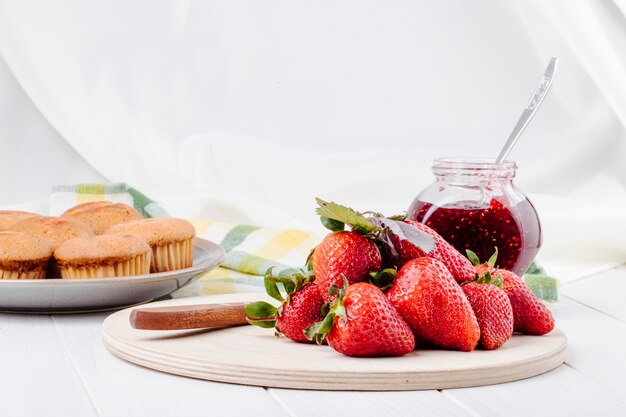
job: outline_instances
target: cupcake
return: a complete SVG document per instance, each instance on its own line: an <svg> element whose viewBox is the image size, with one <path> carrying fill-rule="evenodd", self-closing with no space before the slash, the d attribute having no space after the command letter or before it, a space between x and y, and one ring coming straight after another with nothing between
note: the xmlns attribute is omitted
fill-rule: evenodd
<svg viewBox="0 0 626 417"><path fill-rule="evenodd" d="M93 227L81 221L72 218L50 217L44 217L40 216L27 219L17 223L12 226L10 230L24 232L28 234L49 240L53 251L61 244L67 240L79 237L84 237L94 235Z"/></svg>
<svg viewBox="0 0 626 417"><path fill-rule="evenodd" d="M185 220L174 218L158 218L156 219L145 219L126 222L115 225L106 230L105 234L128 235L137 237L147 242L152 250L151 272L161 272L182 269L191 267L193 263L195 229L192 224Z"/></svg>
<svg viewBox="0 0 626 417"><path fill-rule="evenodd" d="M98 208L99 208L116 204L106 200L100 201L95 201L83 203L72 207L65 211L62 215L71 215Z"/></svg>
<svg viewBox="0 0 626 417"><path fill-rule="evenodd" d="M33 236L48 240L52 250L53 251L65 241L79 237L92 236L94 232L91 226L78 220L72 218L50 217L39 216L27 219L17 223L10 230L23 232ZM60 272L56 262L53 258L49 264L46 278L60 278Z"/></svg>
<svg viewBox="0 0 626 417"><path fill-rule="evenodd" d="M22 211L0 210L0 231L8 230L15 224L26 219L40 216L38 214Z"/></svg>
<svg viewBox="0 0 626 417"><path fill-rule="evenodd" d="M148 274L150 269L151 250L147 243L141 239L131 236L109 235L76 238L65 242L54 251L54 257L59 266L62 279L97 278L132 276Z"/></svg>
<svg viewBox="0 0 626 417"><path fill-rule="evenodd" d="M62 217L70 217L84 222L90 225L96 234L102 234L108 228L113 225L127 221L141 219L142 215L132 207L122 203L114 203L107 201L99 201L81 204L71 208L62 214Z"/></svg>
<svg viewBox="0 0 626 417"><path fill-rule="evenodd" d="M2 231L0 234L0 279L41 279L45 278L47 266L52 254L48 241L37 238L21 232L11 231Z"/></svg>

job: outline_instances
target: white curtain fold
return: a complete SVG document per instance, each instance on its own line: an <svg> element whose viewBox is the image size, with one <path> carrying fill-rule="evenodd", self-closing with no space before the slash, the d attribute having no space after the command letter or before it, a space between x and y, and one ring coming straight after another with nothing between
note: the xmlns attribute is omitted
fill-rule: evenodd
<svg viewBox="0 0 626 417"><path fill-rule="evenodd" d="M174 192L204 196L228 193L276 207L298 219L313 223L312 201L315 195L389 212L403 211L416 193L431 181L430 162L436 156L495 156L533 90L549 57L559 56L561 63L553 89L511 156L520 165L516 183L527 192L577 198L584 202L592 184L604 184L603 205L619 209L626 178L626 8L624 0L522 1L389 1L362 0L299 2L285 0L185 1L158 0L70 1L0 0L0 53L15 80L54 129L96 172L113 181L125 181L151 195L168 195ZM18 138L0 138L5 152L16 153ZM51 160L36 169L69 170ZM71 183L87 179L77 173L70 174ZM60 179L40 175L41 183ZM2 172L11 172L9 161Z"/></svg>

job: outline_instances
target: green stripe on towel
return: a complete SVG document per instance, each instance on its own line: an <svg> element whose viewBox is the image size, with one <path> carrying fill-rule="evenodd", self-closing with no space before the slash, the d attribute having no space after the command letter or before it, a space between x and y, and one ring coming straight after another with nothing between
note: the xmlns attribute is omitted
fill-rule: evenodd
<svg viewBox="0 0 626 417"><path fill-rule="evenodd" d="M293 268L275 261L254 255L247 252L239 251L232 251L227 254L225 260L221 265L222 267L242 272L249 274L263 276L269 267L274 267L274 274L279 274L291 271Z"/></svg>
<svg viewBox="0 0 626 417"><path fill-rule="evenodd" d="M261 228L257 226L245 225L239 225L232 228L223 239L220 244L227 253L233 249L238 246L252 233Z"/></svg>

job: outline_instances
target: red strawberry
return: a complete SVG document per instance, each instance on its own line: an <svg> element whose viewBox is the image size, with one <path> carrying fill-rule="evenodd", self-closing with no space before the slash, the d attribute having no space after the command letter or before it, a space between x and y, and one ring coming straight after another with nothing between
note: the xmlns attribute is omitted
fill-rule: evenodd
<svg viewBox="0 0 626 417"><path fill-rule="evenodd" d="M317 285L311 282L313 278L311 274L303 273L298 273L288 277L272 276L270 267L265 277L265 286L269 295L283 303L277 308L266 302L251 303L246 306L246 311L249 323L268 328L275 327L277 332L296 342L309 342L304 332L307 327L323 319L324 315L323 310L325 304ZM276 282L282 282L288 296L283 297L278 288Z"/></svg>
<svg viewBox="0 0 626 417"><path fill-rule="evenodd" d="M479 326L475 315L467 299L462 290L443 263L430 257L423 257L407 262L400 270L392 287L387 293L388 298L412 329L418 344L465 351L470 351L475 348L480 337Z"/></svg>
<svg viewBox="0 0 626 417"><path fill-rule="evenodd" d="M480 338L479 343L481 347L488 350L497 349L509 339L513 333L513 311L509 300L505 292L496 286L497 282L494 284L482 280L480 281L470 282L462 285L462 289L466 296L477 318L480 330Z"/></svg>
<svg viewBox="0 0 626 417"><path fill-rule="evenodd" d="M346 280L344 288L338 292L338 296L327 317L321 322L307 329L307 333L311 339L315 339L319 342L327 335L328 344L336 351L349 356L400 356L411 352L415 347L415 340L410 328L386 297L380 289L368 283L357 283L348 286ZM333 289L338 289L335 285Z"/></svg>
<svg viewBox="0 0 626 417"><path fill-rule="evenodd" d="M396 236L392 236L392 241L398 253L399 257L398 268L413 259L427 256L438 260L444 264L458 282L474 280L475 275L475 271L471 262L446 241L435 231L429 227L421 223L407 219L405 222L428 234L435 239L436 248L427 254L418 247L407 240L401 240Z"/></svg>
<svg viewBox="0 0 626 417"><path fill-rule="evenodd" d="M317 285L313 283L304 286L303 288L291 295L290 300L282 305L283 308L276 318L276 329L285 336L290 339L299 342L309 342L304 333L304 329L316 322L323 319L322 308L324 304L324 300L321 296Z"/></svg>
<svg viewBox="0 0 626 417"><path fill-rule="evenodd" d="M495 269L486 264L482 264L475 267L479 276L488 272L495 277L502 276L503 283L502 288L507 295L512 305L514 320L514 331L526 334L535 335L543 335L548 333L553 330L555 323L551 312L533 293L520 277L510 271L502 269Z"/></svg>
<svg viewBox="0 0 626 417"><path fill-rule="evenodd" d="M344 275L349 284L368 280L370 272L379 271L381 266L381 256L378 248L373 241L358 233L343 231L328 234L315 249L312 256L312 265L315 276L315 282L319 285L320 291L325 300L331 301L328 291L331 285L342 285Z"/></svg>

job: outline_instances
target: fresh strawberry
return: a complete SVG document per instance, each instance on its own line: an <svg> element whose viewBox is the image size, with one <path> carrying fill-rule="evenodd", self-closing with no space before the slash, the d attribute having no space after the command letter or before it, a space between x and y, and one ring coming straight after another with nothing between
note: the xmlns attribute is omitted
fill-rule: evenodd
<svg viewBox="0 0 626 417"><path fill-rule="evenodd" d="M431 236L435 239L436 248L427 253L409 241L400 239L396 236L392 236L392 241L398 253L398 259L397 266L400 267L410 260L426 256L436 259L443 263L452 274L456 281L460 282L473 280L475 276L475 272L472 263L439 235L436 231L421 223L407 219L405 222L415 227L421 231Z"/></svg>
<svg viewBox="0 0 626 417"><path fill-rule="evenodd" d="M268 328L275 328L277 333L297 342L310 342L304 333L304 329L324 318L325 303L316 284L312 283L313 277L310 273L297 273L288 277L273 276L270 269L266 274L264 282L267 291L270 296L281 302L281 306L277 308L266 302L251 303L246 306L246 311L249 323ZM278 287L279 281L283 286L286 292L286 296L282 295Z"/></svg>
<svg viewBox="0 0 626 417"><path fill-rule="evenodd" d="M403 221L404 216L385 217L378 213L368 212L360 213L348 207L332 202L326 202L318 198L316 200L319 206L316 210L323 225L335 233L327 236L324 240L311 254L309 266L314 270L317 282L326 300L330 302L332 298L326 293L332 284L341 285L343 274L350 284L367 280L378 287L388 287L393 282L397 269L394 265L379 272L382 262L381 250L392 259L397 259L397 252L392 241L393 236L399 241L403 241L426 253L436 249L435 239L430 235ZM344 232L346 225L351 228L353 232Z"/></svg>
<svg viewBox="0 0 626 417"><path fill-rule="evenodd" d="M328 314L324 320L315 324L307 329L307 335L320 343L327 336L328 344L336 351L349 356L402 356L414 350L415 346L415 340L410 328L386 297L380 289L368 283L358 283L350 285L344 279L344 288L340 290L335 284L331 289L337 296Z"/></svg>
<svg viewBox="0 0 626 417"><path fill-rule="evenodd" d="M513 326L514 320L512 306L505 292L497 286L502 284L501 280L492 281L489 274L473 282L463 283L462 288L476 316L480 330L480 336L479 345L483 348L489 350L496 349L503 345L513 334Z"/></svg>
<svg viewBox="0 0 626 417"><path fill-rule="evenodd" d="M538 299L520 277L510 271L503 269L494 268L497 256L497 248L496 251L487 263L475 265L476 272L479 277L488 274L496 278L501 276L502 282L502 288L510 300L513 312L514 322L514 331L531 335L543 335L548 333L553 330L555 324L553 316L549 309ZM468 256L475 263L479 262L477 256L472 252L468 250Z"/></svg>
<svg viewBox="0 0 626 417"><path fill-rule="evenodd" d="M320 288L320 292L326 301L331 301L331 297L328 292L331 285L342 285L344 275L350 284L368 280L371 272L379 271L381 266L381 254L375 243L370 239L356 232L341 231L328 234L315 249L312 256L312 266L315 277L315 281Z"/></svg>
<svg viewBox="0 0 626 417"><path fill-rule="evenodd" d="M455 350L470 351L476 347L480 337L479 325L470 304L462 290L444 264L437 260L429 257L421 257L407 262L399 272L392 287L387 293L388 298L412 329L418 345L432 346Z"/></svg>
<svg viewBox="0 0 626 417"><path fill-rule="evenodd" d="M324 301L316 284L312 283L304 286L303 288L291 295L289 302L284 303L282 312L276 317L276 329L283 335L292 340L299 342L309 342L304 333L305 328L323 318L322 309Z"/></svg>
<svg viewBox="0 0 626 417"><path fill-rule="evenodd" d="M531 335L543 335L548 333L554 329L554 319L550 311L532 292L519 276L510 271L502 269L493 269L486 265L478 265L475 269L479 275L489 272L494 276L502 275L503 283L502 288L507 295L511 303L513 309L514 323L514 331Z"/></svg>

